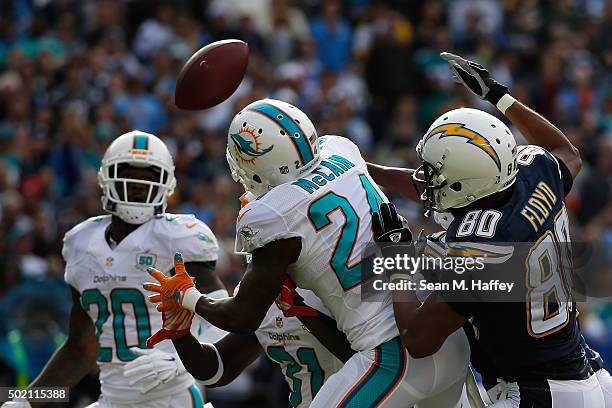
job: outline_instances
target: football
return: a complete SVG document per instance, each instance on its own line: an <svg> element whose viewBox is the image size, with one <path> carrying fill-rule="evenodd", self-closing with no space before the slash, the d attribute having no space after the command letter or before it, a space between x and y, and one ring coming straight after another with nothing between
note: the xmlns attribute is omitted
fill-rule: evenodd
<svg viewBox="0 0 612 408"><path fill-rule="evenodd" d="M247 43L232 38L211 43L198 50L183 66L177 80L175 94L175 103L178 108L185 110L200 110L210 108L224 101L233 94L243 79L248 63L249 50Z"/></svg>

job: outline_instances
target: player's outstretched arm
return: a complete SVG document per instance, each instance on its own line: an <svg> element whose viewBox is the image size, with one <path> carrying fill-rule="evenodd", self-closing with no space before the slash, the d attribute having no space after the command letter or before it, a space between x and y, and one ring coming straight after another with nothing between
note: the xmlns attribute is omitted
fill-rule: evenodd
<svg viewBox="0 0 612 408"><path fill-rule="evenodd" d="M440 348L448 336L463 326L466 320L463 316L454 311L447 303L439 299L435 293L431 294L422 304L417 299L413 292L403 292L395 291L393 297L394 315L402 341L411 356L415 358L422 358L436 353Z"/></svg>
<svg viewBox="0 0 612 408"><path fill-rule="evenodd" d="M402 195L407 198L413 201L420 202L420 198L412 180L414 169L393 167L389 167L371 163L367 163L368 172L377 184L389 190Z"/></svg>
<svg viewBox="0 0 612 408"><path fill-rule="evenodd" d="M455 80L463 85L479 97L488 101L494 105L512 121L529 143L540 146L544 148L563 161L571 174L572 178L577 175L581 167L581 160L578 150L560 130L543 117L525 105L514 99L510 94L507 87L496 82L482 65L447 52L440 54L449 64Z"/></svg>
<svg viewBox="0 0 612 408"><path fill-rule="evenodd" d="M187 274L181 253L175 254L175 276L170 278L154 268L148 268L148 272L161 283L144 283L144 289L157 293L149 297L149 301L159 304L156 309L162 312L181 308L197 313L210 323L223 330L241 334L253 333L260 325L270 306L274 301L280 291L283 279L289 265L298 259L301 249L301 238L289 238L273 241L262 247L256 249L252 252L253 260L249 265L241 282L241 289L235 297L222 299L213 299L203 294L196 289L191 277Z"/></svg>
<svg viewBox="0 0 612 408"><path fill-rule="evenodd" d="M213 344L202 344L190 334L179 339L173 340L174 345L187 371L199 381L208 387L216 387L228 384L234 380L247 366L253 362L262 351L260 344L254 334L244 335L229 333L221 339Z"/></svg>
<svg viewBox="0 0 612 408"><path fill-rule="evenodd" d="M337 329L337 322L330 317L320 313L317 317L309 316L298 316L299 319L316 338L327 349L337 358L345 364L355 352L351 347L345 334Z"/></svg>
<svg viewBox="0 0 612 408"><path fill-rule="evenodd" d="M29 387L45 387L56 386L71 387L75 385L89 372L94 368L98 351L98 342L95 333L95 328L90 318L81 306L79 293L71 287L72 293L73 305L71 310L69 334L65 343L56 351L37 378L31 383ZM33 404L33 406L42 406Z"/></svg>
<svg viewBox="0 0 612 408"><path fill-rule="evenodd" d="M201 296L196 305L195 311L215 326L231 332L245 334L252 333L259 327L269 308L279 294L288 266L298 259L301 249L301 238L291 238L274 241L253 251L251 261L240 284L240 290L234 297L220 300L216 300Z"/></svg>

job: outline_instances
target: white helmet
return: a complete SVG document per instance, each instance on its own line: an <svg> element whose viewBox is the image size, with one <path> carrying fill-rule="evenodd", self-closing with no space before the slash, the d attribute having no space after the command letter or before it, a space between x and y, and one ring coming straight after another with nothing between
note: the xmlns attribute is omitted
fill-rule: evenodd
<svg viewBox="0 0 612 408"><path fill-rule="evenodd" d="M112 142L104 154L98 174L98 181L102 191L102 207L106 212L116 215L124 221L130 224L141 224L149 220L155 215L165 212L167 197L173 193L176 182L172 157L165 144L155 135L135 130L122 135ZM151 167L159 173L159 180L155 182L130 178L118 178L119 166L123 164L142 168ZM130 201L127 192L128 183L140 184L148 187L147 199L143 202Z"/></svg>
<svg viewBox="0 0 612 408"><path fill-rule="evenodd" d="M417 146L416 150L423 164L412 176L418 190L418 182L426 185L420 199L425 202L426 216L431 210L442 211L452 208L459 208L470 204L477 200L506 189L514 183L518 171L517 164L517 148L515 138L505 124L495 117L483 111L467 108L461 108L447 112L436 119Z"/></svg>
<svg viewBox="0 0 612 408"><path fill-rule="evenodd" d="M318 165L320 161L319 149L315 127L307 116L298 108L282 101L270 99L264 99L252 103L241 110L232 120L228 133L226 156L234 180L242 183L247 191L258 197L277 185L295 180Z"/></svg>

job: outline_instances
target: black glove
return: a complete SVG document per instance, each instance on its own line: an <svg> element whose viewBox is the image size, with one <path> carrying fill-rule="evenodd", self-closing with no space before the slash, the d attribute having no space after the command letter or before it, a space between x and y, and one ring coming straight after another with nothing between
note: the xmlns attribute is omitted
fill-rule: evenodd
<svg viewBox="0 0 612 408"><path fill-rule="evenodd" d="M407 222L402 216L397 213L395 206L391 203L381 203L379 206L379 213L373 213L373 227L376 242L389 242L393 243L406 242L412 242L412 234Z"/></svg>
<svg viewBox="0 0 612 408"><path fill-rule="evenodd" d="M395 207L392 203L381 203L379 206L379 212L373 214L373 228L376 241L384 258L394 258L398 255L402 256L407 253L409 257L413 257L415 252L414 245L412 241L412 234L405 219L401 216L397 214ZM414 271L391 269L386 269L385 274L390 282L398 279L406 279L411 280Z"/></svg>
<svg viewBox="0 0 612 408"><path fill-rule="evenodd" d="M502 97L509 92L507 87L497 82L492 78L487 70L480 64L465 59L460 56L448 52L444 52L439 55L449 63L455 81L461 83L479 97L488 101L496 105Z"/></svg>

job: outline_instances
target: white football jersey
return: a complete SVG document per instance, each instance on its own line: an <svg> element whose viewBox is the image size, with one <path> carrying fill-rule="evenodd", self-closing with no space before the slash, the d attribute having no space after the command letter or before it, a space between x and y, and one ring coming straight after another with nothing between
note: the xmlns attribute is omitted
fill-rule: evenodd
<svg viewBox="0 0 612 408"><path fill-rule="evenodd" d="M322 160L319 166L301 179L275 187L267 193L243 207L238 217L237 234L244 251L250 252L275 240L300 236L302 243L302 250L298 260L288 268L288 272L300 288L312 290L321 300L336 321L339 329L345 333L354 350L359 351L369 350L398 335L393 313L391 294L385 295L380 302L363 302L361 296L362 271L360 265L363 253L368 243L374 241L371 212L378 211L378 203L389 201L368 174L366 164L357 146L347 139L339 136L326 136L319 139Z"/></svg>
<svg viewBox="0 0 612 408"><path fill-rule="evenodd" d="M163 214L141 225L126 237L112 250L105 239L105 232L112 220L110 215L91 218L81 223L65 234L62 254L66 263L65 281L80 293L82 306L94 323L99 344L98 363L100 367L101 393L107 400L118 402L133 402L154 399L158 396L167 396L185 389L195 381L186 373L165 384L160 385L145 395L141 394L139 386L130 386L123 374L123 365L137 357L128 348L135 347L146 348L146 339L162 328L162 316L146 298L149 294L143 288L143 283L155 281L145 270L149 265L165 273L173 269L173 256L176 251L181 251L186 262L203 262L216 261L218 247L216 239L208 226L191 215ZM171 340L156 344L155 348L176 354ZM202 330L197 315L191 330Z"/></svg>
<svg viewBox="0 0 612 408"><path fill-rule="evenodd" d="M339 360L326 348L320 342L302 323L297 317L285 317L280 309L273 303L255 334L263 350L268 358L279 365L290 389L289 401L292 407L304 408L310 406L312 400L325 381L343 366L343 363ZM320 299L310 291L297 288L297 292L303 297L305 304L329 316L329 311L325 308ZM238 286L235 293L239 290Z"/></svg>

